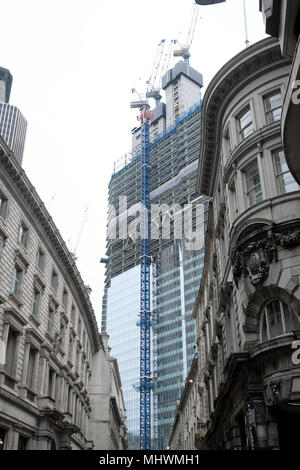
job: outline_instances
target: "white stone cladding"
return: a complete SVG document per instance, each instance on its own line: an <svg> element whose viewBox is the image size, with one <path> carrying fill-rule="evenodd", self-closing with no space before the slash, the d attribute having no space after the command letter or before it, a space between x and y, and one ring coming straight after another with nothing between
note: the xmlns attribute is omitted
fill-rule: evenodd
<svg viewBox="0 0 300 470"><path fill-rule="evenodd" d="M74 261L49 214L23 170L15 160L2 140L0 144L0 196L1 200L0 233L0 342L5 355L0 358L0 445L5 449L92 449L94 444L88 437L89 418L92 410L88 389L89 380L92 374L101 381L106 380L97 369L92 369L93 357L101 352L107 362L111 361L104 352L104 345L98 330L88 290L84 284ZM123 414L119 425L126 441L125 418ZM24 239L20 238L20 225L25 227ZM118 381L118 393L122 395L121 385ZM33 305L34 291L37 295L34 309ZM56 283L52 276L56 274ZM15 268L20 272L17 276ZM97 444L101 446L101 438Z"/></svg>

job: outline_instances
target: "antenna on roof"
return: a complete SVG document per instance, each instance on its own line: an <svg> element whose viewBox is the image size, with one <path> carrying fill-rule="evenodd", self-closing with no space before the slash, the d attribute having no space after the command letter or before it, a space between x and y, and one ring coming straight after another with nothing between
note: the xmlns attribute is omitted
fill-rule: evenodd
<svg viewBox="0 0 300 470"><path fill-rule="evenodd" d="M245 42L247 48L250 44L248 37L248 30L247 13L246 4L246 0L243 0L243 6L244 18L245 36Z"/></svg>

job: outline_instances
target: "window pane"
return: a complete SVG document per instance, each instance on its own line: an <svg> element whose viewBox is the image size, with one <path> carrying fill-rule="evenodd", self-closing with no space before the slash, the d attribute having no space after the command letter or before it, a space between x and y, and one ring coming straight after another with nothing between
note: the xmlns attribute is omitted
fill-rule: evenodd
<svg viewBox="0 0 300 470"><path fill-rule="evenodd" d="M260 179L258 167L256 163L250 167L246 172L246 181L247 191L249 199L249 202L251 206L261 201L262 201L262 191L260 183Z"/></svg>
<svg viewBox="0 0 300 470"><path fill-rule="evenodd" d="M282 193L287 193L299 190L298 184L297 184L292 175L288 172L280 176L279 179L280 188Z"/></svg>
<svg viewBox="0 0 300 470"><path fill-rule="evenodd" d="M2 217L4 215L4 211L5 201L3 197L1 195L0 197L0 216Z"/></svg>
<svg viewBox="0 0 300 470"><path fill-rule="evenodd" d="M33 299L32 310L32 315L37 315L38 311L39 301L39 297L40 295L38 291L34 291Z"/></svg>
<svg viewBox="0 0 300 470"><path fill-rule="evenodd" d="M280 120L281 116L282 104L282 99L280 91L279 90L270 95L265 97L264 101L265 103L265 107L267 114L268 122L271 123Z"/></svg>
<svg viewBox="0 0 300 470"><path fill-rule="evenodd" d="M295 181L293 177L290 173L286 161L284 153L281 149L280 151L274 152L275 166L279 187L280 192L284 194L290 192L299 190L298 184Z"/></svg>
<svg viewBox="0 0 300 470"><path fill-rule="evenodd" d="M261 338L262 336L262 342L263 342L269 339L268 336L267 327L265 311L264 313L263 311L262 316L263 314L262 323L262 333Z"/></svg>
<svg viewBox="0 0 300 470"><path fill-rule="evenodd" d="M275 121L279 121L281 118L281 113L282 109L281 108L277 108L279 109L273 110L271 113L272 119L275 123Z"/></svg>
<svg viewBox="0 0 300 470"><path fill-rule="evenodd" d="M294 312L286 304L282 303L284 315L285 323L285 333L289 333L291 331L300 329L300 324L299 320Z"/></svg>
<svg viewBox="0 0 300 470"><path fill-rule="evenodd" d="M270 338L271 338L285 334L284 333L282 321L280 305L279 301L275 300L268 304L266 308L266 312L268 317L269 328Z"/></svg>
<svg viewBox="0 0 300 470"><path fill-rule="evenodd" d="M271 110L282 106L282 100L281 95L280 93L276 93L276 94L269 96L266 99L266 104L267 110Z"/></svg>
<svg viewBox="0 0 300 470"><path fill-rule="evenodd" d="M5 369L8 373L8 374L13 375L15 362L16 344L17 337L17 333L10 329L9 328L9 333L8 335L6 352Z"/></svg>
<svg viewBox="0 0 300 470"><path fill-rule="evenodd" d="M22 451L26 450L27 446L28 439L21 435L19 435L18 446L18 450L24 450Z"/></svg>
<svg viewBox="0 0 300 470"><path fill-rule="evenodd" d="M250 109L247 112L240 117L240 127L241 131L243 129L252 122L252 117Z"/></svg>

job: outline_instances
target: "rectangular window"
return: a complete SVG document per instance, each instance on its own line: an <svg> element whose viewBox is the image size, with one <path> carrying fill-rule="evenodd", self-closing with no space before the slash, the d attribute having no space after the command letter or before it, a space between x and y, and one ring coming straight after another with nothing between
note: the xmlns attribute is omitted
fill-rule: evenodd
<svg viewBox="0 0 300 470"><path fill-rule="evenodd" d="M10 327L9 329L7 343L6 351L5 366L5 370L8 374L12 376L14 375L16 358L16 353L17 339L18 333L13 330Z"/></svg>
<svg viewBox="0 0 300 470"><path fill-rule="evenodd" d="M67 289L64 289L63 294L62 302L64 307L67 307L68 303L68 294L66 290Z"/></svg>
<svg viewBox="0 0 300 470"><path fill-rule="evenodd" d="M255 163L251 165L245 173L246 180L247 194L250 205L251 206L252 206L262 201L262 190L260 180L260 178L258 166L256 161Z"/></svg>
<svg viewBox="0 0 300 470"><path fill-rule="evenodd" d="M75 322L75 308L72 304L71 313L71 320L74 325Z"/></svg>
<svg viewBox="0 0 300 470"><path fill-rule="evenodd" d="M18 450L27 450L27 446L29 439L21 435L19 435L18 444Z"/></svg>
<svg viewBox="0 0 300 470"><path fill-rule="evenodd" d="M299 190L299 186L298 185L289 171L286 161L284 153L282 149L279 149L273 152L272 151L274 160L276 176L280 193L283 194Z"/></svg>
<svg viewBox="0 0 300 470"><path fill-rule="evenodd" d="M69 361L72 362L73 356L73 339L72 334L69 339L69 343L68 358Z"/></svg>
<svg viewBox="0 0 300 470"><path fill-rule="evenodd" d="M44 259L45 255L43 251L40 249L39 248L37 255L37 267L41 270L43 270L44 266Z"/></svg>
<svg viewBox="0 0 300 470"><path fill-rule="evenodd" d="M50 334L52 332L54 317L54 311L52 307L49 307L48 312L48 317L47 330Z"/></svg>
<svg viewBox="0 0 300 470"><path fill-rule="evenodd" d="M78 336L81 337L82 326L81 321L79 318L78 323Z"/></svg>
<svg viewBox="0 0 300 470"><path fill-rule="evenodd" d="M32 305L32 314L33 316L37 316L38 315L40 299L40 292L38 290L34 289Z"/></svg>
<svg viewBox="0 0 300 470"><path fill-rule="evenodd" d="M53 270L51 280L51 287L56 291L57 291L58 285L58 276L55 270Z"/></svg>
<svg viewBox="0 0 300 470"><path fill-rule="evenodd" d="M12 292L17 296L19 296L21 291L22 272L22 270L17 266L15 266L13 275Z"/></svg>
<svg viewBox="0 0 300 470"><path fill-rule="evenodd" d="M267 117L267 122L270 123L281 120L282 102L282 98L280 90L277 90L264 97L264 99L265 109Z"/></svg>
<svg viewBox="0 0 300 470"><path fill-rule="evenodd" d="M0 217L5 218L6 212L7 203L7 199L1 194L0 195Z"/></svg>
<svg viewBox="0 0 300 470"><path fill-rule="evenodd" d="M22 222L20 225L19 229L18 240L24 247L27 247L28 237L28 229L24 223Z"/></svg>
<svg viewBox="0 0 300 470"><path fill-rule="evenodd" d="M253 120L251 111L250 106L247 106L240 114L237 118L238 119L240 136L242 140L247 137L254 132Z"/></svg>

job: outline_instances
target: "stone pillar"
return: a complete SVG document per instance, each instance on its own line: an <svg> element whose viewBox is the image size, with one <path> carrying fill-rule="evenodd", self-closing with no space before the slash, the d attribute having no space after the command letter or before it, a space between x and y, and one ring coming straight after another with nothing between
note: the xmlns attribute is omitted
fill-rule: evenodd
<svg viewBox="0 0 300 470"><path fill-rule="evenodd" d="M64 392L65 388L64 379L62 375L58 375L56 381L56 385L57 383L56 389L57 393L56 394L56 402L57 404L56 408L63 412L65 411L64 406Z"/></svg>
<svg viewBox="0 0 300 470"><path fill-rule="evenodd" d="M238 209L239 213L243 213L246 209L245 204L245 198L244 185L242 177L243 177L241 170L237 170L236 177L236 187L237 201Z"/></svg>
<svg viewBox="0 0 300 470"><path fill-rule="evenodd" d="M9 324L6 320L6 322L4 322L3 333L2 339L5 344L7 344L8 335L9 329Z"/></svg>
<svg viewBox="0 0 300 470"><path fill-rule="evenodd" d="M37 386L38 389L37 392L39 396L44 396L45 392L46 371L47 369L47 360L44 354L40 354L39 367L40 372L39 377L39 382Z"/></svg>
<svg viewBox="0 0 300 470"><path fill-rule="evenodd" d="M29 361L30 349L30 342L28 341L27 340L25 344L24 359L23 363L22 380L22 384L25 385L27 381L27 377Z"/></svg>
<svg viewBox="0 0 300 470"><path fill-rule="evenodd" d="M37 388L38 376L39 364L40 356L40 352L41 351L37 350L35 355L34 364L34 369L33 373L34 375L33 390L36 394L37 392Z"/></svg>
<svg viewBox="0 0 300 470"><path fill-rule="evenodd" d="M53 373L52 382L51 391L50 389L50 394L51 398L55 399L56 397L55 398L56 382L56 377L57 375L54 371Z"/></svg>
<svg viewBox="0 0 300 470"><path fill-rule="evenodd" d="M49 364L48 360L46 360L45 369L45 374L44 387L43 396L48 396L49 394Z"/></svg>

